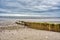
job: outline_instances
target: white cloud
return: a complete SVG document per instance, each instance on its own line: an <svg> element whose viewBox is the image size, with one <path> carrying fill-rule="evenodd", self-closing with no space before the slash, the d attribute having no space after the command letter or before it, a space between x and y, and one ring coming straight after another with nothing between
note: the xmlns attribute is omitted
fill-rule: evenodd
<svg viewBox="0 0 60 40"><path fill-rule="evenodd" d="M22 8L27 9L32 9L32 10L37 9L40 10L38 9L43 10L49 9L48 10L52 8L55 9L53 7L57 5L60 1L60 0L14 0L16 1L12 0L6 0L4 3L4 1L2 2L6 5L5 6L18 7L20 10L20 8L24 9ZM56 8L57 8L57 7L56 6Z"/></svg>
<svg viewBox="0 0 60 40"><path fill-rule="evenodd" d="M43 15L34 15L22 14L0 14L0 16L30 16L37 17L35 16L40 17Z"/></svg>
<svg viewBox="0 0 60 40"><path fill-rule="evenodd" d="M41 0L40 4L38 1L39 0L35 1L32 1L31 4L27 4L29 5L33 5L31 6L27 6L33 10L38 9L39 11L44 10L42 11L46 10L55 9L59 8L56 6L60 1L58 0ZM39 4L40 5L35 5L35 4Z"/></svg>
<svg viewBox="0 0 60 40"><path fill-rule="evenodd" d="M22 11L22 12L26 11L27 12L32 12L32 13L33 15L34 13L33 12L35 11L46 11L54 9L54 10L59 9L60 9L60 7L57 6L60 5L60 0L1 0L1 5L3 6L2 9L0 7L0 11L3 11L9 13L18 13ZM26 14L30 14L31 13L24 13ZM52 14L50 13L52 15L53 15L53 11ZM45 13L45 14L49 14L47 13ZM15 7L17 8L12 8ZM42 13L43 14L44 14L44 12ZM10 10L10 8L11 8L11 9ZM26 9L26 10L25 11L25 9ZM37 13L38 13L39 12L37 12ZM54 13L55 13L55 12L54 11ZM41 14L41 13L40 13L40 14Z"/></svg>

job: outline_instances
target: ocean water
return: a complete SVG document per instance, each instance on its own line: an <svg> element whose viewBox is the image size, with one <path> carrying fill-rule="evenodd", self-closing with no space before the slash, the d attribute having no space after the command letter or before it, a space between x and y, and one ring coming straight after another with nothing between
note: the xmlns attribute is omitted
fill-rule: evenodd
<svg viewBox="0 0 60 40"><path fill-rule="evenodd" d="M31 21L60 21L60 17L37 17L25 16L0 16L0 21L7 20L14 20L12 19L17 20L17 19L20 20Z"/></svg>

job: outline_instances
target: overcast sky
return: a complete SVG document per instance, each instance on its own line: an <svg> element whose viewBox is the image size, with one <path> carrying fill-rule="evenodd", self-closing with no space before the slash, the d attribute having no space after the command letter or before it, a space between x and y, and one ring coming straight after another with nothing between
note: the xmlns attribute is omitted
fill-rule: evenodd
<svg viewBox="0 0 60 40"><path fill-rule="evenodd" d="M27 15L25 16L29 15L31 16L32 15L46 16L49 17L47 16L52 17L60 17L60 0L0 0L0 16L13 16L13 15L17 16L21 16L22 14L22 16Z"/></svg>

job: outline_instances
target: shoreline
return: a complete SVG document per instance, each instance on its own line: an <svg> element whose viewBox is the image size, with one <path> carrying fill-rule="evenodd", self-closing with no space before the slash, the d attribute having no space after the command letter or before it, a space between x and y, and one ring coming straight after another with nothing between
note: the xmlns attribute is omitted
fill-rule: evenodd
<svg viewBox="0 0 60 40"><path fill-rule="evenodd" d="M22 19L11 19L11 20L7 19L6 20L0 21L0 26L6 27L5 26L7 26L13 29L12 30L11 29L7 29L5 28L5 29L3 28L4 30L0 30L0 40L60 40L60 33L59 32L45 31L45 30L36 30L36 29L28 28L29 27L21 26L21 25L17 25L17 24L15 24L15 22L20 20L20 21L28 21L28 22L33 22L34 20L37 22L38 21L39 22L40 20L39 21L34 19L34 20L31 19L27 20L26 18L25 20ZM15 26L16 26L16 27ZM13 27L13 28L12 27ZM15 27L15 28L14 28ZM16 28L17 27L17 28Z"/></svg>

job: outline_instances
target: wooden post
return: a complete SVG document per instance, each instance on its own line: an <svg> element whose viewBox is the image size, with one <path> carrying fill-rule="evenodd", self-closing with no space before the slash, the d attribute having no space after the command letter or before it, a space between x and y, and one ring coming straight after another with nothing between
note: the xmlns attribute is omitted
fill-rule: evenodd
<svg viewBox="0 0 60 40"><path fill-rule="evenodd" d="M51 26L49 23L49 32L51 29L50 25Z"/></svg>

